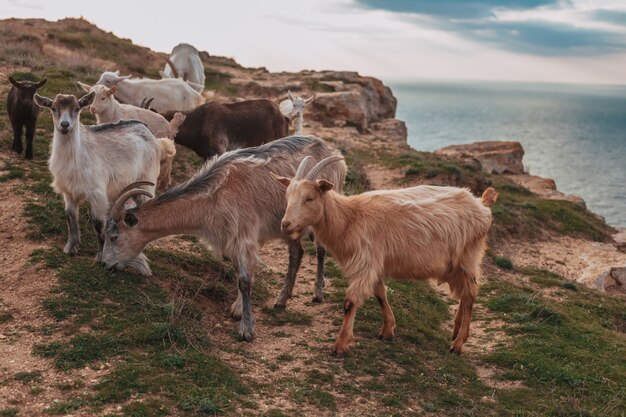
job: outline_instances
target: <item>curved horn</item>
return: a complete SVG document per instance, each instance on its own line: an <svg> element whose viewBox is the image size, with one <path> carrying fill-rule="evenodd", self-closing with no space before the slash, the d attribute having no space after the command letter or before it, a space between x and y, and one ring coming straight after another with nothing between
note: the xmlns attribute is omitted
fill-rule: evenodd
<svg viewBox="0 0 626 417"><path fill-rule="evenodd" d="M307 180L315 180L322 170L327 166L333 163L343 160L345 158L342 156L332 156L327 158L326 158L316 164L309 172L306 177Z"/></svg>
<svg viewBox="0 0 626 417"><path fill-rule="evenodd" d="M313 94L313 95L306 99L305 99L304 103L305 105L309 104L315 100L315 94Z"/></svg>
<svg viewBox="0 0 626 417"><path fill-rule="evenodd" d="M171 69L174 76L174 78L179 78L179 74L177 70L175 65L174 64L170 59L171 58L166 58L166 62L169 64Z"/></svg>
<svg viewBox="0 0 626 417"><path fill-rule="evenodd" d="M153 198L153 195L147 191L142 189L132 189L122 194L115 202L111 208L109 217L113 219L117 220L127 200L137 195L144 195L149 198Z"/></svg>
<svg viewBox="0 0 626 417"><path fill-rule="evenodd" d="M142 186L155 186L155 184L149 181L138 181L130 184L125 187L119 192L117 197L115 201L116 201L126 192L139 187Z"/></svg>
<svg viewBox="0 0 626 417"><path fill-rule="evenodd" d="M311 156L306 156L301 162L297 170L293 179L301 179L312 158Z"/></svg>

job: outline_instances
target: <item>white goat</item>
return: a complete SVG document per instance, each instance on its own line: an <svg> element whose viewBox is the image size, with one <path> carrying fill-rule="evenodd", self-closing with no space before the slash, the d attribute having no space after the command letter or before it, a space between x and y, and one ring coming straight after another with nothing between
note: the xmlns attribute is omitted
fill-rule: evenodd
<svg viewBox="0 0 626 417"><path fill-rule="evenodd" d="M189 82L191 87L200 92L204 89L205 79L204 68L197 49L191 45L186 43L181 43L172 49L172 53L163 71L159 71L163 78L181 78L185 81Z"/></svg>
<svg viewBox="0 0 626 417"><path fill-rule="evenodd" d="M100 84L92 86L78 81L79 87L88 92L94 91L96 95L92 103L89 107L90 112L96 115L97 124L116 123L123 120L137 120L145 123L152 132L156 136L160 146L161 152L159 177L157 183L157 190L161 191L167 188L171 183L171 169L176 150L173 140L186 117L183 113L177 112L169 123L162 115L149 110L126 104L120 104L114 97L116 86L109 88Z"/></svg>
<svg viewBox="0 0 626 417"><path fill-rule="evenodd" d="M104 72L96 84L103 85L110 88L116 85L117 89L116 95L122 102L140 107L143 100L147 97L154 98L151 105L158 113L165 113L169 111L188 111L193 109L204 102L202 95L187 83L181 79L170 78L158 80L148 79L130 79L130 75L126 76L120 76L118 71L114 72Z"/></svg>
<svg viewBox="0 0 626 417"><path fill-rule="evenodd" d="M314 101L316 95L313 95L306 99L302 97L298 96L294 98L289 90L288 93L288 98L282 101L279 105L280 110L283 115L291 119L295 118L294 131L294 135L301 135L303 126L303 115L305 106L306 106Z"/></svg>
<svg viewBox="0 0 626 417"><path fill-rule="evenodd" d="M63 195L68 225L69 236L63 252L76 255L80 237L78 219L80 202L86 200L90 206L92 222L99 237L99 246L96 260L101 261L104 241L103 226L106 220L109 208L109 202L115 200L129 182L140 181L143 187L152 192L159 173L160 148L157 140L145 124L137 121L124 121L114 124L87 126L81 124L79 118L81 110L92 103L96 92L92 92L77 100L75 96L58 94L54 100L35 94L35 102L40 106L50 109L55 127L49 162L49 168L54 178L52 185L56 192ZM140 263L146 257L141 253L136 260Z"/></svg>
<svg viewBox="0 0 626 417"><path fill-rule="evenodd" d="M278 181L287 186L286 194L287 206L281 225L282 230L296 240L310 226L317 240L331 252L342 268L349 282L345 297L343 326L333 349L334 354L344 354L354 341L353 328L356 311L366 299L373 295L377 296L383 315L383 325L379 338L388 339L394 337L395 319L386 297L385 277L410 280L437 279L441 283L448 283L453 294L461 299L454 321L453 340L450 352L460 353L468 336L473 303L478 291L481 263L486 247L487 236L492 220L491 208L499 194L492 188L488 188L480 199L472 196L469 190L453 187L420 186L404 189L375 191L348 197L332 191L333 183L318 178L325 166L344 159L340 157L331 157L320 161L304 179L302 175L310 158L303 159L293 180L277 176Z"/></svg>

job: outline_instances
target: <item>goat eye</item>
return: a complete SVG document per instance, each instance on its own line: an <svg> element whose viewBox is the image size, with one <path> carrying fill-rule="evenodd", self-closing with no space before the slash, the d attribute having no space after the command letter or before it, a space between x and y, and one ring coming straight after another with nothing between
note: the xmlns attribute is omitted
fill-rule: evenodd
<svg viewBox="0 0 626 417"><path fill-rule="evenodd" d="M313 198L308 198L304 201L307 203L314 201L313 200Z"/></svg>
<svg viewBox="0 0 626 417"><path fill-rule="evenodd" d="M118 237L116 236L111 236L110 239L111 242L113 242L117 241Z"/></svg>

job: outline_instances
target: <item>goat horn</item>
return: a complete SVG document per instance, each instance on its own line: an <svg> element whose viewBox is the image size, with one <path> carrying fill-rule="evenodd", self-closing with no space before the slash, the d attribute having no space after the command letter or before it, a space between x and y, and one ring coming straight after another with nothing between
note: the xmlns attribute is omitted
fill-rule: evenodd
<svg viewBox="0 0 626 417"><path fill-rule="evenodd" d="M109 217L113 219L118 220L121 212L127 200L137 195L144 195L149 198L153 198L153 195L147 191L142 189L132 189L122 194L115 202L111 208Z"/></svg>
<svg viewBox="0 0 626 417"><path fill-rule="evenodd" d="M307 180L315 180L324 168L329 165L336 162L343 160L345 158L342 156L332 156L327 158L326 158L316 164L309 172L306 177Z"/></svg>
<svg viewBox="0 0 626 417"><path fill-rule="evenodd" d="M116 201L126 192L139 187L142 186L155 186L155 184L149 181L138 181L130 184L122 189L118 194Z"/></svg>
<svg viewBox="0 0 626 417"><path fill-rule="evenodd" d="M313 95L306 99L305 100L305 105L310 103L314 101L315 99L315 94L313 94Z"/></svg>
<svg viewBox="0 0 626 417"><path fill-rule="evenodd" d="M171 58L166 58L167 63L169 64L171 69L174 76L174 78L179 78L179 74L177 70L175 65L174 64L170 59Z"/></svg>
<svg viewBox="0 0 626 417"><path fill-rule="evenodd" d="M293 179L298 179L302 178L303 175L305 170L309 164L309 163L312 158L311 156L306 156L301 162L297 170Z"/></svg>

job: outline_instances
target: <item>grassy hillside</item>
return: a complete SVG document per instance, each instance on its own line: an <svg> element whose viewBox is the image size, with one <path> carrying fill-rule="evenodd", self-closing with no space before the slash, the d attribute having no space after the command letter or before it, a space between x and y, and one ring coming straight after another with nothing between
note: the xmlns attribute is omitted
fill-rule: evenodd
<svg viewBox="0 0 626 417"><path fill-rule="evenodd" d="M180 236L152 246L147 252L155 276L145 278L131 272L109 273L93 262L96 244L84 206L81 217L82 242L79 256L69 258L61 252L67 235L61 199L52 191L46 163L52 132L51 116L43 111L35 141L35 158L31 163L9 153L11 133L6 118L0 118L0 187L15 187L15 197L27 200L23 216L29 223L27 239L42 245L28 257L42 278L55 283L39 302L48 319L44 324L20 322L15 311L0 299L0 325L7 329L0 343L16 343L21 339L33 339L32 357L47 359L47 367L0 375L0 385L22 393L21 401L0 400L0 416L67 415L148 416L183 415L418 415L621 416L626 398L626 311L623 298L597 293L544 270L518 266L496 254L510 240L526 241L564 234L597 241L610 240L611 229L593 215L570 203L542 200L525 189L457 162L445 161L429 153L354 148L341 143L350 165L347 190L357 193L371 187L364 167L372 163L405 172L397 185L430 182L468 186L477 192L492 184L502 196L495 208L491 256L485 260L485 274L465 355L448 355L451 319L456 304L425 283L390 283L389 300L397 318L397 338L391 343L376 339L381 320L377 303L370 299L358 313L355 329L358 345L342 360L327 355L341 323L342 300L347 283L331 258L327 262L327 298L322 305L309 304L313 263L306 257L299 279L298 294L284 312L270 307L281 283L285 250L278 245L263 251L265 263L257 274L253 292L259 338L251 345L239 342L226 313L237 292L230 262L218 260L193 237ZM49 78L43 93L50 96L60 92L80 94L74 81L94 82L100 70L89 57L115 62L139 74L153 75L160 66L153 53L78 20L34 28L31 37L6 28L0 33L19 38L19 46L2 45L0 64L18 78ZM60 57L25 52L40 43L58 44L85 57L86 65L67 65ZM191 175L200 162L192 153L179 148L174 170L178 181ZM207 85L227 97L235 91L227 76L218 76L208 68ZM5 82L0 89L0 114L5 114L4 105L8 88ZM67 375L71 382L59 383L51 375ZM213 63L235 65L229 61L213 58ZM93 120L84 112L82 122Z"/></svg>

